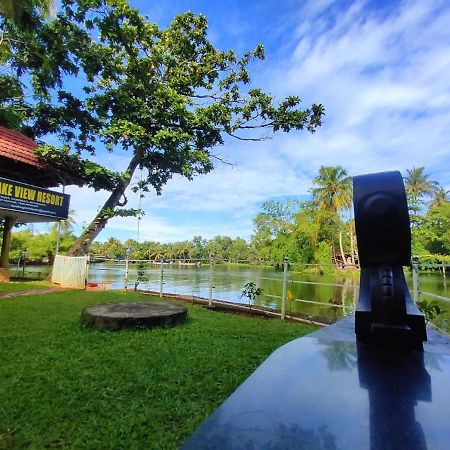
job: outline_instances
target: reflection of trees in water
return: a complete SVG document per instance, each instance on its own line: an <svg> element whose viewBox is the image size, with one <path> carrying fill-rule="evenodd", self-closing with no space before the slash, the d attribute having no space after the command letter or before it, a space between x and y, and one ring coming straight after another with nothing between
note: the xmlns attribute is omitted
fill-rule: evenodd
<svg viewBox="0 0 450 450"><path fill-rule="evenodd" d="M277 423L273 428L267 429L263 429L259 427L257 418L252 420L251 424L247 426L234 423L229 423L223 424L219 421L218 434L216 427L216 419L220 418L220 414L211 418L207 423L209 426L210 430L205 429L191 440L187 444L182 450L199 449L242 450L283 450L287 449L312 450L339 450L336 443L336 436L332 433L328 431L327 426L323 425L316 428L303 428L297 424L289 424Z"/></svg>
<svg viewBox="0 0 450 450"><path fill-rule="evenodd" d="M295 424L286 425L282 424L279 424L279 428L277 433L268 445L260 448L265 448L268 450L288 449L327 450L338 450L336 443L336 439L335 435L329 432L326 426L321 426L316 429L310 428L302 428Z"/></svg>
<svg viewBox="0 0 450 450"><path fill-rule="evenodd" d="M345 342L338 342L334 341L330 344L323 342L319 343L322 347L320 350L321 355L325 357L327 361L327 366L330 371L345 370L349 370L356 367L357 363L357 352L355 346L349 346L349 344Z"/></svg>

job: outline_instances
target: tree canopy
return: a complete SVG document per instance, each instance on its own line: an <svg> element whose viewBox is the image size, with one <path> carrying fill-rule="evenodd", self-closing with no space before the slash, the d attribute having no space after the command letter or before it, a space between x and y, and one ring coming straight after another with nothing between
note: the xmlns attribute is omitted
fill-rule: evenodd
<svg viewBox="0 0 450 450"><path fill-rule="evenodd" d="M2 76L0 81L10 94L1 96L0 121L37 137L56 134L63 145L59 148L43 146L40 156L55 167L72 170L89 186L111 190L111 195L97 216L87 228L73 250L73 254L83 253L111 216L119 214L118 207L126 205L125 193L136 167L144 168L145 176L137 188L145 192L153 187L158 194L175 173L189 178L212 171L216 157L212 149L224 143L225 136L243 140L258 140L269 137L276 131L305 130L313 131L320 126L324 110L321 104L302 109L299 96L290 96L278 102L270 95L250 85L249 67L254 60L264 59L263 45L238 57L233 50L223 51L216 49L207 39L207 19L189 12L177 16L165 30L150 22L124 0L63 0L55 20L45 22L34 16L34 27L24 27L5 19L1 25L7 46L2 49L3 60L10 70ZM97 163L94 156L101 146L110 151L122 149L130 153L129 166L121 173L114 173ZM31 94L33 102L26 101ZM24 87L30 85L30 92ZM131 214L137 211L124 211Z"/></svg>

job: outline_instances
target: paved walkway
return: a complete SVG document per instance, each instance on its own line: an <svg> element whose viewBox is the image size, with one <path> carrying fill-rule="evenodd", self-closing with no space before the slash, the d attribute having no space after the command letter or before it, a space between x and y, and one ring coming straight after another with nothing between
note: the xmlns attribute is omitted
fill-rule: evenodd
<svg viewBox="0 0 450 450"><path fill-rule="evenodd" d="M63 288L47 288L45 289L26 290L22 291L16 291L4 293L0 293L0 299L15 297L22 296L27 296L39 294L44 294L56 292L61 292L67 290Z"/></svg>

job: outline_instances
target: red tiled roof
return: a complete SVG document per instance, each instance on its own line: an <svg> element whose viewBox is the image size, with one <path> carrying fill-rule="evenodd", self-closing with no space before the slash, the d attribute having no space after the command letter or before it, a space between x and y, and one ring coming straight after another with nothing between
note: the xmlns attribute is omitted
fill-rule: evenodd
<svg viewBox="0 0 450 450"><path fill-rule="evenodd" d="M17 161L39 168L43 168L45 166L40 163L34 153L34 151L38 145L36 142L17 131L10 130L1 126L0 127L0 157L5 157L12 160Z"/></svg>

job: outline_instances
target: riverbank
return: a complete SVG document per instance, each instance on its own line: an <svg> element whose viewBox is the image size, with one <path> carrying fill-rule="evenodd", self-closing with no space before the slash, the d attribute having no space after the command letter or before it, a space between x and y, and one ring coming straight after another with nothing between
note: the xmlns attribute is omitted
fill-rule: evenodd
<svg viewBox="0 0 450 450"><path fill-rule="evenodd" d="M0 448L44 448L62 446L69 448L124 448L175 449L235 390L272 351L291 340L313 331L314 327L275 320L259 320L211 311L196 305L188 305L188 322L176 328L113 332L97 332L80 327L80 312L87 305L112 301L150 300L140 294L115 291L94 292L69 291L25 297L4 299L0 303L0 337L2 341L0 377L2 404L0 411Z"/></svg>

